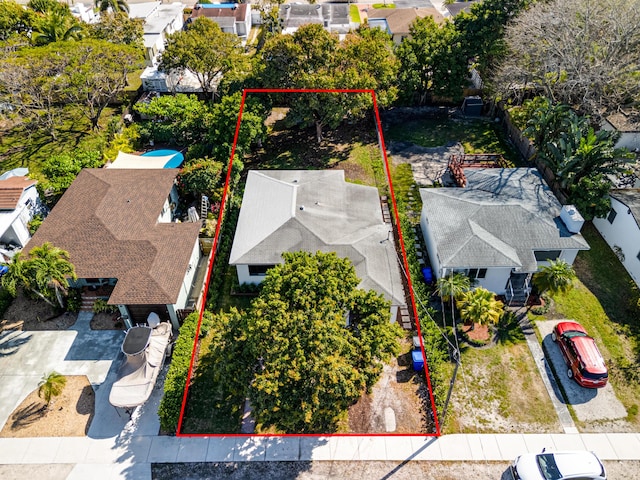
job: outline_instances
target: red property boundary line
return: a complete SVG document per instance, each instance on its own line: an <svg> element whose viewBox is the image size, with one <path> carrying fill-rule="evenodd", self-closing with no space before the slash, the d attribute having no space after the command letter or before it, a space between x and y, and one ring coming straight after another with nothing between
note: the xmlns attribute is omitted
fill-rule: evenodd
<svg viewBox="0 0 640 480"><path fill-rule="evenodd" d="M397 206L382 129L375 91L371 89L244 89L239 110L231 153L227 169L227 173L213 243L206 274L207 281L203 293L204 300L200 310L189 367L176 434L177 437L297 437L366 436L376 437L380 436L439 437L441 433L425 352L412 281ZM181 432L183 423L190 382L192 378L198 339L209 287L211 274L216 255L222 221L227 199L230 179L246 98L249 93L257 94L266 93L363 93L370 94L372 98L375 119L379 142L383 157L394 213L397 220L396 225L402 254L403 266L406 273L412 309L420 342L431 406L436 429L436 433L411 433L407 434L395 433L371 433L367 434L347 433L325 434L240 434L236 433L216 434L189 434Z"/></svg>

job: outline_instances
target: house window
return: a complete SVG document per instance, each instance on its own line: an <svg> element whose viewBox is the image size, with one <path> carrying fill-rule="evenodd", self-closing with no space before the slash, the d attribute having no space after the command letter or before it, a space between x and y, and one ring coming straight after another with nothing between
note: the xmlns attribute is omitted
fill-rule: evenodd
<svg viewBox="0 0 640 480"><path fill-rule="evenodd" d="M554 260L554 261L558 259L561 254L561 250L547 250L545 251L534 251L535 258L539 262Z"/></svg>
<svg viewBox="0 0 640 480"><path fill-rule="evenodd" d="M487 270L486 268L483 268L479 269L470 269L468 275L471 279L482 279L486 277Z"/></svg>
<svg viewBox="0 0 640 480"><path fill-rule="evenodd" d="M249 274L252 276L265 276L267 271L268 270L274 266L275 265L249 265Z"/></svg>
<svg viewBox="0 0 640 480"><path fill-rule="evenodd" d="M614 221L617 215L617 214L616 210L612 208L610 211L608 216L607 219L611 225Z"/></svg>
<svg viewBox="0 0 640 480"><path fill-rule="evenodd" d="M637 256L637 259L640 260L640 251Z"/></svg>

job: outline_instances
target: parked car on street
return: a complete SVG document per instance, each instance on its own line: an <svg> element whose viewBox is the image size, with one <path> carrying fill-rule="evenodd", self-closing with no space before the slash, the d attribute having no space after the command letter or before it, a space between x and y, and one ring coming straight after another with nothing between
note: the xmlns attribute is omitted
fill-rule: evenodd
<svg viewBox="0 0 640 480"><path fill-rule="evenodd" d="M601 388L607 385L608 377L608 371L603 358L594 340L579 323L571 321L565 321L557 324L552 333L552 340L558 344L568 367L567 376L574 379L579 385L589 388Z"/></svg>
<svg viewBox="0 0 640 480"><path fill-rule="evenodd" d="M548 452L544 450L540 454L528 453L517 457L510 468L514 480L557 480L582 479L603 480L607 478L605 468L594 452L584 451L570 451Z"/></svg>

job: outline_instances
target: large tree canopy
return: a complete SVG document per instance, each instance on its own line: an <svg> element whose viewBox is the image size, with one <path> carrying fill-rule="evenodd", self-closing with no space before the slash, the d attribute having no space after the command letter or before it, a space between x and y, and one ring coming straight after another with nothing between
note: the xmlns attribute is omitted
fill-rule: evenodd
<svg viewBox="0 0 640 480"><path fill-rule="evenodd" d="M255 419L264 429L273 428L280 432L297 433L333 432L349 406L355 402L365 390L372 387L381 372L382 364L399 351L398 339L403 333L398 325L390 323L389 304L378 293L356 289L359 282L350 260L338 258L335 253L284 253L285 263L275 267L268 272L260 295L245 316L247 358L253 359L257 366L249 394Z"/></svg>
<svg viewBox="0 0 640 480"><path fill-rule="evenodd" d="M301 27L292 35L277 35L267 41L262 52L264 68L261 74L262 85L269 88L334 89L375 89L381 105L389 105L397 97L396 79L398 64L393 54L392 44L388 36L377 29L364 28L347 36L341 43L337 36L328 32L319 24L309 24ZM365 94L318 93L307 93L297 96L289 113L289 122L304 127L315 126L318 141L322 141L322 130L325 125L335 129L347 116L358 117L371 106L371 95Z"/></svg>
<svg viewBox="0 0 640 480"><path fill-rule="evenodd" d="M466 54L463 50L460 41L460 37L453 24L448 22L438 25L431 16L416 19L410 29L411 36L403 41L397 49L397 55L401 63L400 74L400 83L404 89L407 100L422 104L432 100L436 97L451 99L456 101L462 98L463 88L467 85L469 74Z"/></svg>
<svg viewBox="0 0 640 480"><path fill-rule="evenodd" d="M509 50L508 56L494 77L495 87L503 97L521 97L533 88L558 103L565 103L597 119L604 113L640 97L640 3L636 0L554 0L547 2L537 2L515 19L507 28L506 39Z"/></svg>
<svg viewBox="0 0 640 480"><path fill-rule="evenodd" d="M236 35L223 32L216 23L206 17L199 17L184 31L179 31L167 37L167 45L161 57L160 69L181 71L186 70L196 76L204 92L214 93L220 78L244 62L241 60L242 52L240 41Z"/></svg>

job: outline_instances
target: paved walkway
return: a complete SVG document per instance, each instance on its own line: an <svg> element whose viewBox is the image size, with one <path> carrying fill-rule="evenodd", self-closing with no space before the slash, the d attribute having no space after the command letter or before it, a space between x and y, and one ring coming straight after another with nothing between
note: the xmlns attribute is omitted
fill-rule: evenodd
<svg viewBox="0 0 640 480"><path fill-rule="evenodd" d="M112 479L117 478L143 480L151 478L150 463L276 461L378 460L401 461L407 460L424 461L510 461L523 452L540 452L543 448L562 450L571 449L592 450L603 460L640 460L640 434L486 434L448 435L438 438L401 436L297 437L203 437L198 438L139 435L126 432L116 437L104 439L83 437L0 439L0 464L75 464L68 479Z"/></svg>

